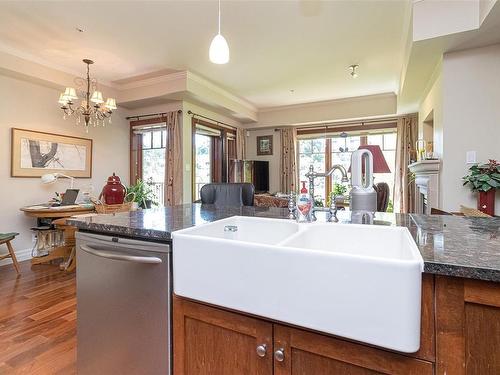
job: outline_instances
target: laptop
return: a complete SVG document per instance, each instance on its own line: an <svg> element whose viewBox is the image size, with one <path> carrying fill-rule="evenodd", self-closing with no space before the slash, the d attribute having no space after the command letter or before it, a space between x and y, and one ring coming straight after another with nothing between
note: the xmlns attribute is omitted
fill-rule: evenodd
<svg viewBox="0 0 500 375"><path fill-rule="evenodd" d="M61 206L65 206L74 205L76 201L79 191L79 189L67 189L63 196L62 200L60 204Z"/></svg>

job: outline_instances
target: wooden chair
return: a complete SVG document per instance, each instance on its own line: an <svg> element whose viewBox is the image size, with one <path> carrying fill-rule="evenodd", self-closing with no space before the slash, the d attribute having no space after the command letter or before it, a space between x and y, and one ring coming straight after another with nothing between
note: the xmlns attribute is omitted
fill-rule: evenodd
<svg viewBox="0 0 500 375"><path fill-rule="evenodd" d="M0 245L5 244L7 244L6 245L8 249L8 254L2 255L0 255L0 260L5 259L11 257L12 261L17 273L20 274L19 264L18 264L13 247L12 248L11 241L20 233L0 233Z"/></svg>

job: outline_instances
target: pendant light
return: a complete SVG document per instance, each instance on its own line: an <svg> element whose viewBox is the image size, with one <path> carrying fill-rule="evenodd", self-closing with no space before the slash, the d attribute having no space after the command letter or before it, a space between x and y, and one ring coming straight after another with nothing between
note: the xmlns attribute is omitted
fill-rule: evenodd
<svg viewBox="0 0 500 375"><path fill-rule="evenodd" d="M227 42L220 32L221 20L220 0L218 0L218 33L213 39L210 46L209 51L209 58L212 63L219 64L225 64L229 62L229 48Z"/></svg>

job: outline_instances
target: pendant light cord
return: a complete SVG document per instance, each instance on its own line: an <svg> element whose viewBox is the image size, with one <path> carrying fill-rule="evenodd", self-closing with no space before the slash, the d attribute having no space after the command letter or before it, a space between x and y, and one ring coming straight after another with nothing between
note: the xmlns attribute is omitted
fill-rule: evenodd
<svg viewBox="0 0 500 375"><path fill-rule="evenodd" d="M218 0L218 33L220 36L221 22L221 0Z"/></svg>

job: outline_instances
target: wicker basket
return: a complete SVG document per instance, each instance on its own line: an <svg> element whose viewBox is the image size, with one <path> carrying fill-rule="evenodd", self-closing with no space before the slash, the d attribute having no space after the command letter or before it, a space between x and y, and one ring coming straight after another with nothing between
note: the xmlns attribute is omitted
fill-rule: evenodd
<svg viewBox="0 0 500 375"><path fill-rule="evenodd" d="M102 203L95 204L95 211L99 214L108 214L122 212L126 212L131 211L132 203L133 202L126 202L122 204L119 204L109 205Z"/></svg>

